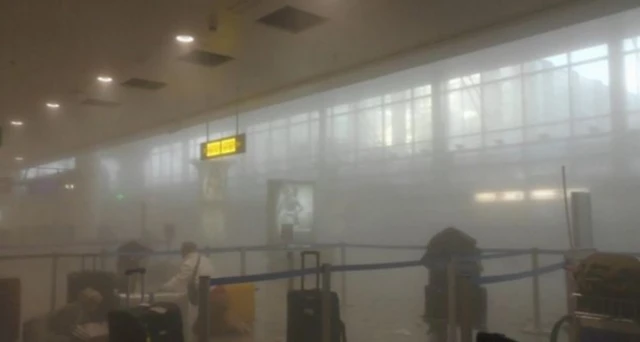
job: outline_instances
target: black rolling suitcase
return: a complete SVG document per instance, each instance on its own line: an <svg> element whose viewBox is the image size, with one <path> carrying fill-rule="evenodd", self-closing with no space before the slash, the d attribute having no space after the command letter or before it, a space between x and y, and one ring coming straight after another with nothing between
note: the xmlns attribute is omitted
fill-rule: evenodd
<svg viewBox="0 0 640 342"><path fill-rule="evenodd" d="M316 273L316 289L305 289L304 282L304 277L301 278L301 290L292 290L288 293L287 300L287 342L320 342L322 338L322 292L319 287L320 281L320 273ZM345 326L340 317L339 299L337 293L331 291L331 342L346 342L346 337ZM320 257L319 252L310 252L306 251L301 253L301 263L303 270L305 267L305 260L307 256L314 256L316 260L316 268L320 270Z"/></svg>
<svg viewBox="0 0 640 342"><path fill-rule="evenodd" d="M184 342L182 315L179 307L177 304L165 302L161 303L144 303L144 280L145 269L140 268L126 271L126 275L129 276L136 274L140 274L141 278L141 303L138 305L109 312L108 316L109 336L109 342ZM129 306L129 292L127 292L127 300L126 305Z"/></svg>

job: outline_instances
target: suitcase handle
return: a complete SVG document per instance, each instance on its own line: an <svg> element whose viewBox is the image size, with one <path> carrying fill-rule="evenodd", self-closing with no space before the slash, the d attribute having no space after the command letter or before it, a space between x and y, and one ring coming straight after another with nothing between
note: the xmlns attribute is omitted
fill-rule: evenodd
<svg viewBox="0 0 640 342"><path fill-rule="evenodd" d="M317 251L302 251L301 254L301 269L303 269L304 271L306 265L305 261L308 256L312 256L315 257L317 274L316 272L316 289L320 289L320 253ZM301 278L301 289L304 290L305 288L305 278L304 274Z"/></svg>
<svg viewBox="0 0 640 342"><path fill-rule="evenodd" d="M130 276L134 274L138 273L142 275L146 274L146 269L141 267L142 268L137 268L129 269L125 270L125 274L126 276Z"/></svg>
<svg viewBox="0 0 640 342"><path fill-rule="evenodd" d="M145 280L146 268L142 267L138 268L129 269L125 270L125 276L127 277L126 298L126 303L127 307L130 307L130 292L131 280L131 276L135 274L140 274L141 284L141 295L140 304L142 304L144 300Z"/></svg>

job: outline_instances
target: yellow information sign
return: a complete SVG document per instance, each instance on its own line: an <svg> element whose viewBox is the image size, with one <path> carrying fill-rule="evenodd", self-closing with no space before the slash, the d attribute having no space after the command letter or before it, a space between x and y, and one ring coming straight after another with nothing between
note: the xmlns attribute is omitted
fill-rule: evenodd
<svg viewBox="0 0 640 342"><path fill-rule="evenodd" d="M205 142L201 144L201 160L208 160L226 156L244 153L246 150L246 138L245 134L242 134L234 136Z"/></svg>

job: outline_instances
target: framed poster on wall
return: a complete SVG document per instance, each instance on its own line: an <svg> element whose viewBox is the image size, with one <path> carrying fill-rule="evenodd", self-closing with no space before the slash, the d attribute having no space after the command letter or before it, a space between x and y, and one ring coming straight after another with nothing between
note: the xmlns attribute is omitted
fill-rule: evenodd
<svg viewBox="0 0 640 342"><path fill-rule="evenodd" d="M306 182L282 180L270 180L268 183L268 197L269 243L294 243L311 242L313 235L314 220L315 192L314 183L310 182Z"/></svg>

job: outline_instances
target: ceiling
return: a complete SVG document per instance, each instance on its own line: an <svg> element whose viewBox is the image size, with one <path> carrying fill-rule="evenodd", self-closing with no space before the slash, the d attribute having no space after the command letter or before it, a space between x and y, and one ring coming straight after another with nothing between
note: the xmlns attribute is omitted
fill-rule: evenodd
<svg viewBox="0 0 640 342"><path fill-rule="evenodd" d="M0 149L0 166L14 168L117 142L147 132L185 127L202 118L230 115L236 107L285 90L309 84L361 65L389 59L482 30L557 10L560 6L599 2L595 0L313 0L152 0L0 0L0 116L3 128L3 145ZM162 83L159 89L151 90L121 85L133 77ZM301 10L316 16L292 18L282 13L272 14L285 6ZM297 27L287 30L267 25L272 23L313 24L307 30ZM628 8L633 1L608 0L607 10ZM191 44L180 44L174 39L177 34L192 34L196 40ZM110 85L96 82L97 75L109 75L115 79ZM46 108L45 104L52 101L61 104L59 109ZM10 120L23 120L23 127L9 126ZM25 157L21 165L13 160L16 156ZM194 60L218 65L194 64ZM227 57L210 56L207 52Z"/></svg>

